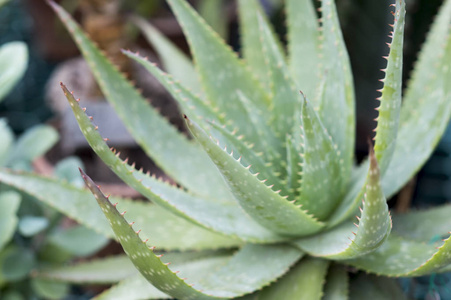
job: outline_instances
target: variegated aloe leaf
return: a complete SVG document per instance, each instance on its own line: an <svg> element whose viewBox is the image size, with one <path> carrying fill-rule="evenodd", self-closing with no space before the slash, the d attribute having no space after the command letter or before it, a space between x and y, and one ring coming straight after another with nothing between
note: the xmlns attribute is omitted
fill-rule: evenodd
<svg viewBox="0 0 451 300"><path fill-rule="evenodd" d="M103 161L107 165L125 182L150 200L181 217L195 224L216 232L248 241L259 242L258 243L279 241L287 239L279 235L268 230L261 225L254 221L241 209L237 203L231 199L228 201L213 201L216 199L207 199L192 193L187 192L177 187L159 180L134 169L134 166L129 166L126 161L121 160L118 153L113 152L102 138L89 118L70 92L62 85L63 90L69 102L79 124L81 130L91 147Z"/></svg>
<svg viewBox="0 0 451 300"><path fill-rule="evenodd" d="M395 6L393 29L392 34L392 41L390 47L390 52L387 58L387 65L385 78L383 80L384 85L381 91L382 94L380 98L381 104L378 109L379 113L377 120L377 124L375 142L375 149L376 157L379 163L381 173L384 174L387 169L394 152L397 138L398 124L400 112L402 96L402 77L403 55L404 22L405 16L405 0L397 0Z"/></svg>
<svg viewBox="0 0 451 300"><path fill-rule="evenodd" d="M0 103L4 98L12 89L24 74L27 66L28 60L28 51L25 43L21 42L10 42L5 44L0 47L0 68L2 71L0 75Z"/></svg>
<svg viewBox="0 0 451 300"><path fill-rule="evenodd" d="M312 0L286 0L286 5L288 37L289 67L297 85L298 89L302 90L307 97L313 100L315 95L315 91L319 83L320 70L318 53L319 47L319 26L313 4Z"/></svg>
<svg viewBox="0 0 451 300"><path fill-rule="evenodd" d="M386 202L380 183L380 174L376 159L372 150L370 156L371 165L367 177L365 194L365 198L363 202L363 207L359 221L358 227L356 233L353 232L352 224L346 222L339 226L327 232L318 234L314 236L301 239L293 243L311 255L325 257L339 260L352 258L362 256L376 250L383 244L390 233L392 225L390 216Z"/></svg>
<svg viewBox="0 0 451 300"><path fill-rule="evenodd" d="M197 72L189 57L160 32L148 22L142 18L135 16L132 18L132 22L138 26L146 38L152 45L161 60L165 70L181 82L184 86L188 87L195 93L201 93L201 88Z"/></svg>
<svg viewBox="0 0 451 300"><path fill-rule="evenodd" d="M349 292L349 280L347 272L344 266L336 264L332 264L329 268L324 289L324 294L322 300L347 300Z"/></svg>
<svg viewBox="0 0 451 300"><path fill-rule="evenodd" d="M341 154L344 168L340 176L348 180L353 162L355 127L355 105L353 81L349 58L342 35L334 1L330 0L322 0L321 8L322 32L322 53L323 57L321 63L324 69L321 73L326 73L328 82L325 87L323 100L320 104L319 109L319 115L324 126L328 131Z"/></svg>
<svg viewBox="0 0 451 300"><path fill-rule="evenodd" d="M5 245L9 242L13 235L15 231L18 221L17 212L19 208L21 202L21 198L19 194L13 191L9 191L0 193L0 252Z"/></svg>
<svg viewBox="0 0 451 300"><path fill-rule="evenodd" d="M443 245L438 248L434 245L430 244L429 245L419 242L404 239L393 234L391 234L384 244L377 250L363 257L349 260L342 261L345 263L356 267L367 272L392 277L409 277L420 276L436 272L440 272L442 267L451 263L451 238L446 239Z"/></svg>
<svg viewBox="0 0 451 300"><path fill-rule="evenodd" d="M284 274L288 268L302 256L301 252L290 246L280 245L263 246L247 244L234 255L230 259L223 267L198 281L195 288L177 275L177 272L173 272L154 252L154 248L149 248L146 241L141 240L139 236L140 231L134 232L133 223L128 223L123 216L124 214L118 212L116 208L101 192L91 179L82 172L83 177L88 187L94 195L98 203L108 220L124 250L135 266L145 278L160 290L176 298L191 299L228 299L249 293L269 283ZM260 264L270 258L278 260L269 266Z"/></svg>
<svg viewBox="0 0 451 300"><path fill-rule="evenodd" d="M304 151L302 154L302 169L301 192L299 197L296 202L320 220L325 220L336 207L342 195L343 179L342 174L345 173L344 160L329 134L322 124L313 108L312 108L304 98L301 118L303 147Z"/></svg>
<svg viewBox="0 0 451 300"><path fill-rule="evenodd" d="M222 236L211 232L175 216L163 209L153 204L138 202L120 198L112 197L112 201L117 202L119 207L127 207L128 215L141 224L143 233L152 237L155 245L162 249L173 250L187 250L192 249L196 250L234 247L240 245L240 241ZM24 173L16 173L0 169L0 182L16 188L34 197L89 228L110 238L115 238L111 228L102 216L102 212L95 203L88 200L93 196L87 191L57 180Z"/></svg>
<svg viewBox="0 0 451 300"><path fill-rule="evenodd" d="M271 186L267 186L264 180L260 180L257 173L253 174L250 170L251 166L244 167L239 161L222 149L199 127L185 116L187 125L193 135L203 147L212 160L218 167L241 206L251 217L263 226L274 232L285 235L305 235L317 232L324 226L324 223L320 222L303 210L297 207L279 194L280 191L273 191Z"/></svg>
<svg viewBox="0 0 451 300"><path fill-rule="evenodd" d="M451 84L451 69L449 65L451 58L451 29L449 25L451 21L451 0L445 0L437 18L428 36L425 46L422 50L404 99L403 105L401 109L401 120L399 126L397 145L387 172L383 179L384 192L389 197L398 191L419 169L429 157L446 129L451 115Z"/></svg>
<svg viewBox="0 0 451 300"><path fill-rule="evenodd" d="M70 32L88 63L103 93L116 110L119 116L129 131L143 149L163 170L184 187L213 199L229 199L230 195L220 175L202 151L172 126L154 109L148 103L132 86L119 71L115 68L86 36L75 21L57 4L50 2L53 8ZM191 170L199 170L198 176L192 176ZM149 133L153 135L154 139L160 142L154 143L149 137Z"/></svg>

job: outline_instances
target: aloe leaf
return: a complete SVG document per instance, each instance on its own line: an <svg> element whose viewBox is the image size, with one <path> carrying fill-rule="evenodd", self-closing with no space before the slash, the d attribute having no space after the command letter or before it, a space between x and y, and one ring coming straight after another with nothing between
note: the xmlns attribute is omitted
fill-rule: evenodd
<svg viewBox="0 0 451 300"><path fill-rule="evenodd" d="M26 216L21 217L18 226L18 230L22 236L27 237L31 237L41 232L49 227L49 221L46 217L42 217L26 215Z"/></svg>
<svg viewBox="0 0 451 300"><path fill-rule="evenodd" d="M238 5L242 50L243 56L246 63L250 68L258 79L267 94L272 94L272 82L271 75L269 71L269 67L264 55L256 55L256 53L261 53L263 46L263 42L261 39L261 35L259 23L259 15L263 19L261 20L270 30L271 39L275 41L280 52L282 48L272 29L259 1L253 0L239 0Z"/></svg>
<svg viewBox="0 0 451 300"><path fill-rule="evenodd" d="M284 299L290 299L309 300L322 299L323 287L329 263L328 261L314 258L304 258L294 268L277 282L261 291L257 295L257 299L261 300Z"/></svg>
<svg viewBox="0 0 451 300"><path fill-rule="evenodd" d="M2 72L0 76L0 103L4 98L12 89L16 84L22 77L26 70L27 65L28 61L28 52L26 44L22 42L10 42L5 44L0 47L0 68Z"/></svg>
<svg viewBox="0 0 451 300"><path fill-rule="evenodd" d="M31 278L31 285L33 290L36 295L42 299L62 299L66 298L70 291L70 287L68 284L37 278Z"/></svg>
<svg viewBox="0 0 451 300"><path fill-rule="evenodd" d="M324 100L321 104L319 111L320 118L341 153L344 168L341 173L340 177L345 178L349 178L353 162L355 127L355 106L353 80L351 70L349 58L342 35L334 1L330 0L322 0L321 10L322 14L322 52L323 57L321 62L325 69L321 73L326 73L329 84L326 84L324 94ZM330 116L338 116L335 118Z"/></svg>
<svg viewBox="0 0 451 300"><path fill-rule="evenodd" d="M19 194L13 191L9 191L0 193L0 250L7 244L12 237L15 231L18 221L17 213L19 206L21 202L21 198Z"/></svg>
<svg viewBox="0 0 451 300"><path fill-rule="evenodd" d="M430 243L441 239L441 237L448 235L451 227L451 221L450 217L451 211L451 205L444 206L436 207L425 210L413 211L412 210L405 214L393 214L393 231L405 238L414 239L418 241Z"/></svg>
<svg viewBox="0 0 451 300"><path fill-rule="evenodd" d="M242 130L241 134L244 134L250 141L255 135L251 126L248 126L248 118L239 103L236 91L240 90L253 101L259 111L264 113L269 104L269 100L252 74L239 59L235 53L222 41L188 4L185 0L169 0L168 2L176 16L182 27L188 40L207 98L221 111L231 118L229 121ZM217 67L219 64L221 68Z"/></svg>
<svg viewBox="0 0 451 300"><path fill-rule="evenodd" d="M6 161L10 153L10 148L11 150L14 140L14 135L12 131L7 124L6 120L4 119L0 119L0 139L3 143L0 143L0 166L4 164Z"/></svg>
<svg viewBox="0 0 451 300"><path fill-rule="evenodd" d="M451 260L449 253L451 246L451 240L449 237L443 245L438 248L434 245L430 244L429 245L422 243L404 239L393 234L391 234L384 244L377 250L363 257L350 260L343 261L343 263L351 265L368 272L390 277L410 277L426 275L432 272L440 271L441 268L450 264Z"/></svg>
<svg viewBox="0 0 451 300"><path fill-rule="evenodd" d="M370 169L367 177L365 195L363 206L355 234L351 223L345 223L326 232L318 234L314 236L297 240L295 243L299 248L314 256L326 257L339 260L352 258L362 256L374 251L381 246L389 235L391 230L391 220L386 201L380 183L380 173L374 153L370 151Z"/></svg>
<svg viewBox="0 0 451 300"><path fill-rule="evenodd" d="M59 136L56 130L50 126L44 125L38 125L28 130L23 134L19 138L14 145L11 151L11 154L8 160L8 165L14 165L15 162L21 161L25 161L30 162L36 158L44 154L54 146L58 140Z"/></svg>
<svg viewBox="0 0 451 300"><path fill-rule="evenodd" d="M260 31L260 37L263 49L263 55L268 66L268 71L270 75L270 83L272 99L270 110L271 114L270 124L279 138L279 143L285 144L286 135L291 133L294 125L295 113L297 109L302 103L293 81L290 77L288 68L285 63L284 59L284 55L279 47L277 47L277 41L271 32L269 25L264 20L260 14L258 17L258 23Z"/></svg>
<svg viewBox="0 0 451 300"><path fill-rule="evenodd" d="M333 264L329 268L324 289L324 295L322 300L347 300L349 292L349 281L348 274L346 270L343 265Z"/></svg>
<svg viewBox="0 0 451 300"><path fill-rule="evenodd" d="M126 207L129 216L141 224L143 233L152 237L154 242L159 248L168 250L211 249L232 247L242 244L239 241L216 234L194 225L180 218L153 204L137 202L111 196L112 201L119 202L118 207ZM24 173L19 174L4 170L0 170L0 181L32 196L78 222L110 238L115 238L106 220L102 216L102 212L95 203L89 200L92 196L90 192L57 180Z"/></svg>
<svg viewBox="0 0 451 300"><path fill-rule="evenodd" d="M87 262L83 262L67 266L61 266L48 269L38 270L34 275L40 278L49 279L55 281L82 284L88 283L93 284L106 284L115 283L136 274L138 272L128 257L124 255L112 256L107 258L95 259Z"/></svg>
<svg viewBox="0 0 451 300"><path fill-rule="evenodd" d="M201 0L199 4L198 9L199 13L202 17L212 28L217 34L227 40L228 30L228 19L224 13L224 2L226 1L220 0Z"/></svg>
<svg viewBox="0 0 451 300"><path fill-rule="evenodd" d="M313 4L311 0L286 0L286 5L288 37L289 67L295 79L298 89L302 90L308 98L313 98L317 86L319 82L319 56L318 58L319 47L318 43L319 39L319 26Z"/></svg>
<svg viewBox="0 0 451 300"><path fill-rule="evenodd" d="M146 101L105 57L86 36L70 16L57 4L50 2L53 8L70 32L88 63L102 91L108 100L113 106L128 130L145 152L169 175L179 183L192 191L212 197L227 197L228 193L224 195L220 193L225 190L223 181L216 169L198 147L192 143L172 126L154 109ZM199 171L194 177L191 171L195 169ZM149 140L149 133L153 134L153 138Z"/></svg>
<svg viewBox="0 0 451 300"><path fill-rule="evenodd" d="M324 225L283 197L273 190L257 177L258 173L253 174L237 160L213 142L204 131L186 117L185 116L187 125L192 134L204 148L206 152L217 166L223 175L241 206L252 218L262 225L274 232L285 235L307 235L319 231Z"/></svg>
<svg viewBox="0 0 451 300"><path fill-rule="evenodd" d="M206 199L192 193L187 192L179 188L151 177L145 174L141 171L136 170L118 157L119 155L112 152L77 102L64 86L62 86L76 117L82 132L92 148L107 165L125 182L143 195L157 204L187 220L202 227L227 235L239 238L244 240L258 242L270 242L283 240L284 238L274 233L269 231L253 220L241 209L234 199L228 199L228 201L213 201L217 199Z"/></svg>
<svg viewBox="0 0 451 300"><path fill-rule="evenodd" d="M136 16L132 18L133 23L138 26L146 38L155 50L161 60L165 70L175 78L181 81L182 84L187 87L195 93L201 93L201 88L198 76L193 64L188 56L184 54L181 50L160 32L144 19Z"/></svg>
<svg viewBox="0 0 451 300"><path fill-rule="evenodd" d="M444 4L428 36L426 46L422 51L407 92L401 110L401 119L398 134L398 139L393 157L384 178L383 186L385 194L389 197L398 191L416 173L429 157L446 129L451 115L451 85L451 69L448 64L451 59L451 30L449 26L451 19L451 1L447 0Z"/></svg>
<svg viewBox="0 0 451 300"><path fill-rule="evenodd" d="M296 145L295 139L287 135L286 145L287 153L287 186L291 191L292 195L298 196L301 188L302 172L302 158L300 153L304 152L300 148L300 143Z"/></svg>
<svg viewBox="0 0 451 300"><path fill-rule="evenodd" d="M88 187L94 195L100 207L109 221L125 252L142 275L157 288L173 297L187 299L224 299L236 297L253 291L265 285L284 274L288 268L302 256L302 252L292 247L283 245L246 245L241 249L222 267L216 272L211 273L208 277L203 276L194 289L193 284L188 284L174 272L154 253L153 248L148 248L146 241L142 241L139 235L140 231L134 232L133 223L129 224L125 219L109 201L89 177L81 173ZM278 259L269 270L267 265L263 265L259 262L272 258Z"/></svg>
<svg viewBox="0 0 451 300"><path fill-rule="evenodd" d="M405 0L398 0L395 5L394 20L392 36L392 41L390 47L390 53L386 58L388 62L383 81L384 85L381 91L382 94L380 98L381 104L378 109L379 113L375 139L375 149L376 157L379 163L381 173L384 174L389 164L394 152L396 143L402 96L402 81L404 25L405 15Z"/></svg>
<svg viewBox="0 0 451 300"><path fill-rule="evenodd" d="M400 286L398 282L392 279L374 275L368 274L358 274L353 280L352 278L349 298L350 300L371 299L398 300L406 300L411 298L407 298L406 294Z"/></svg>
<svg viewBox="0 0 451 300"><path fill-rule="evenodd" d="M345 168L343 158L327 131L323 126L316 113L304 98L303 104L302 117L303 147L304 151L302 154L302 179L301 194L296 204L301 204L303 208L321 220L326 219L336 207L342 195L343 180L340 180Z"/></svg>

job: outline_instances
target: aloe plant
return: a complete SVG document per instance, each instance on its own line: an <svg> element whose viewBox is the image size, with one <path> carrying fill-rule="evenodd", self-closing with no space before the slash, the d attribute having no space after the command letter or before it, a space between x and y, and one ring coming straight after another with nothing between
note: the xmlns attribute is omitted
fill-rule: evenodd
<svg viewBox="0 0 451 300"><path fill-rule="evenodd" d="M66 12L56 4L50 3L74 38L96 77L101 89L141 147L178 185L170 184L137 169L107 144L66 86L62 86L82 131L94 151L120 178L154 203L148 209L125 214L131 203L110 201L86 174L82 175L127 255L140 274L128 277L98 298L156 299L167 298L190 299L360 299L364 285L369 297L400 299L400 290L387 277L410 277L451 270L449 206L391 217L386 202L415 174L428 158L447 126L451 111L451 27L451 0L445 1L424 46L406 91L402 92L402 57L405 2L398 0L393 4L393 28L381 94L374 150L370 147L370 157L359 166L354 165L355 112L352 75L333 0L322 0L319 20L310 1L286 0L288 35L287 53L277 38L256 0L238 0L242 33L243 59L236 55L184 0L168 0L188 39L194 63L190 61L156 31L147 30L152 39L175 54L170 68L175 76L168 75L139 55L129 51L123 53L140 63L162 83L179 103L192 139L178 132L157 113L95 46ZM34 176L0 170L0 180L51 201L80 222L104 228L105 223L88 215L92 206L87 198L83 208L65 201L59 203L52 194L67 195L79 193ZM162 250L212 250L215 254L171 265L157 251ZM165 210L169 212L172 226L164 226L158 215ZM383 276L361 275L350 277L347 272L355 269ZM437 234L446 240L436 244L424 244ZM394 291L388 296L375 287L380 283ZM195 240L183 237L183 230L177 232L171 227L184 228ZM219 249L233 249L232 253L215 253ZM141 20L140 27L149 28Z"/></svg>

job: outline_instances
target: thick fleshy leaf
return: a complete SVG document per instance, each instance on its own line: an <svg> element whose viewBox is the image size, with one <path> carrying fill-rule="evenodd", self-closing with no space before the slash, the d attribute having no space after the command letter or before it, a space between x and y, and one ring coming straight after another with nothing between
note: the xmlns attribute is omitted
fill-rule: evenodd
<svg viewBox="0 0 451 300"><path fill-rule="evenodd" d="M119 202L118 207L126 207L129 217L140 223L143 233L152 237L154 243L161 249L174 250L199 249L211 249L232 247L242 244L239 241L221 236L201 228L173 215L164 209L152 204L139 202L120 198L112 197L112 201ZM0 181L32 196L82 224L112 239L114 235L106 221L102 216L102 212L93 201L89 201L92 196L89 191L77 188L69 184L54 179L46 178L30 174L21 174L0 170Z"/></svg>
<svg viewBox="0 0 451 300"><path fill-rule="evenodd" d="M396 143L401 104L402 100L402 80L404 27L405 13L405 0L397 0L395 5L394 20L392 36L392 41L390 47L390 53L386 58L388 62L383 81L384 85L381 91L382 94L380 98L381 104L378 109L379 113L375 139L375 154L380 166L381 174L384 174L389 164L394 152Z"/></svg>
<svg viewBox="0 0 451 300"><path fill-rule="evenodd" d="M250 170L250 167L245 167L231 155L222 149L200 128L186 117L186 122L189 129L194 136L204 148L206 152L217 166L223 175L241 206L252 218L270 230L285 235L307 235L319 231L324 225L283 197L279 193L272 190L271 186L267 186L264 181L258 179L258 173L253 174Z"/></svg>
<svg viewBox="0 0 451 300"><path fill-rule="evenodd" d="M63 85L63 88L76 117L82 132L85 136L88 142L97 155L125 182L143 195L157 204L185 219L205 228L227 235L249 241L260 242L270 242L283 240L284 238L268 230L251 219L240 207L234 199L228 199L228 201L218 201L215 199L207 199L185 191L177 187L145 174L141 171L136 170L118 157L119 153L116 154L112 152L84 112L79 106L77 102Z"/></svg>
<svg viewBox="0 0 451 300"><path fill-rule="evenodd" d="M10 42L5 44L0 47L0 68L2 71L0 75L0 103L4 98L12 89L21 78L25 72L27 66L28 60L28 52L26 44L23 42Z"/></svg>
<svg viewBox="0 0 451 300"><path fill-rule="evenodd" d="M221 268L207 277L202 277L196 284L196 289L192 284L188 284L169 268L154 252L154 248L149 248L145 242L139 236L140 231L134 232L133 223L129 224L117 210L101 192L91 179L82 173L84 179L103 211L126 253L143 276L157 288L173 297L187 299L227 299L250 293L269 283L284 274L288 268L302 256L302 252L292 247L283 245L246 245L241 249ZM271 268L260 263L269 259L274 260Z"/></svg>
<svg viewBox="0 0 451 300"><path fill-rule="evenodd" d="M258 143L258 139L254 139L256 135L252 126L249 126L249 121L238 100L238 96L236 92L240 89L256 106L258 112L267 113L267 108L269 105L269 99L251 73L239 59L235 53L225 44L197 14L191 6L185 0L168 0L169 3L184 31L188 41L207 97L215 107L228 116L225 125L233 125L240 129L240 133L246 136L247 139L254 143Z"/></svg>
<svg viewBox="0 0 451 300"><path fill-rule="evenodd" d="M31 278L31 285L33 289L37 296L38 296L42 299L46 299L53 300L62 299L66 298L70 291L70 287L67 283L55 282L54 281L37 278Z"/></svg>
<svg viewBox="0 0 451 300"><path fill-rule="evenodd" d="M288 37L289 66L297 85L298 89L302 90L309 99L313 99L315 95L315 91L319 83L319 77L320 73L318 51L319 53L319 26L313 4L313 0L286 0L286 5Z"/></svg>
<svg viewBox="0 0 451 300"><path fill-rule="evenodd" d="M329 268L324 289L324 294L322 300L348 300L349 288L349 280L347 272L343 265L333 264Z"/></svg>
<svg viewBox="0 0 451 300"><path fill-rule="evenodd" d="M322 221L329 216L331 212L335 209L342 196L343 176L345 173L344 160L329 134L322 124L313 108L304 99L302 113L302 136L304 152L302 154L302 180L301 193L296 203L301 204L304 209Z"/></svg>
<svg viewBox="0 0 451 300"><path fill-rule="evenodd" d="M55 145L58 140L59 136L57 131L52 127L45 125L38 125L28 130L23 134L19 138L14 145L12 149L8 160L7 165L12 166L19 161L23 161L30 162L39 156L43 155Z"/></svg>
<svg viewBox="0 0 451 300"><path fill-rule="evenodd" d="M444 3L427 39L425 46L421 53L412 78L409 84L401 111L401 118L395 152L388 169L383 179L384 192L389 197L398 191L416 173L429 157L446 129L451 116L451 73L449 66L451 59L451 29L449 25L451 21L451 0L444 1Z"/></svg>
<svg viewBox="0 0 451 300"><path fill-rule="evenodd" d="M6 120L4 119L0 119L0 139L3 143L0 143L0 166L4 164L6 161L10 153L14 140L14 135L12 131L7 124Z"/></svg>
<svg viewBox="0 0 451 300"><path fill-rule="evenodd" d="M164 69L175 78L179 80L183 85L187 87L195 93L201 92L201 87L197 73L189 57L160 32L145 20L139 17L133 17L132 20L134 24L138 26L146 38L155 50L163 64Z"/></svg>
<svg viewBox="0 0 451 300"><path fill-rule="evenodd" d="M301 261L283 277L279 281L257 293L255 299L262 300L285 299L309 300L322 299L323 291L323 287L329 263L329 261L312 258L306 258Z"/></svg>
<svg viewBox="0 0 451 300"><path fill-rule="evenodd" d="M325 69L320 72L327 75L328 82L325 87L323 100L319 107L319 116L324 126L332 137L333 141L337 145L343 160L343 168L340 177L348 179L350 174L353 163L355 128L355 106L353 80L351 70L349 58L342 35L334 1L330 0L322 0L321 10L322 16L322 53L323 57L321 63Z"/></svg>
<svg viewBox="0 0 451 300"><path fill-rule="evenodd" d="M299 194L301 189L302 171L302 159L301 154L302 152L300 143L296 143L295 139L287 135L286 147L287 151L287 188L292 191L290 192L297 197ZM300 133L299 136L300 139Z"/></svg>
<svg viewBox="0 0 451 300"><path fill-rule="evenodd" d="M345 223L326 232L302 239L296 241L295 244L303 250L312 255L336 259L339 260L359 257L374 251L381 246L389 235L391 230L391 220L386 201L380 183L380 174L374 154L371 150L370 155L371 165L367 177L365 193L365 198L363 202L363 208L361 215L356 233L353 232L353 224L349 223Z"/></svg>
<svg viewBox="0 0 451 300"><path fill-rule="evenodd" d="M350 300L371 299L398 300L406 300L411 298L407 298L406 294L400 287L398 282L392 279L387 278L379 276L368 274L359 274L351 280L351 285L349 298Z"/></svg>
<svg viewBox="0 0 451 300"><path fill-rule="evenodd" d="M13 191L9 191L0 193L0 250L7 244L12 237L15 231L18 221L17 213L19 206L21 202L21 198L19 194Z"/></svg>
<svg viewBox="0 0 451 300"><path fill-rule="evenodd" d="M259 55L256 53L261 53L263 48L263 42L261 39L261 33L259 29L259 22L263 22L269 28L271 28L261 4L256 0L238 0L238 8L240 24L240 33L243 57L247 64L258 79L268 95L272 93L272 81L267 60L266 60L264 55ZM277 43L279 42L272 30L270 30L272 39ZM282 48L277 44L278 49ZM259 21L259 16L263 19Z"/></svg>
<svg viewBox="0 0 451 300"><path fill-rule="evenodd" d="M206 195L212 198L227 198L229 194L225 188L222 178L216 169L197 146L192 143L172 126L154 109L148 103L104 56L86 36L70 16L57 4L50 2L53 8L70 32L88 63L96 78L102 91L117 113L131 134L146 153L169 175L185 187L200 194ZM199 170L195 177L192 173L192 170ZM150 132L153 138L149 139Z"/></svg>
<svg viewBox="0 0 451 300"><path fill-rule="evenodd" d="M97 259L68 266L61 266L54 268L38 270L35 275L36 277L50 279L56 281L60 281L81 284L87 283L94 284L104 284L115 283L138 273L136 269L127 256L122 255L120 256L114 256L106 258Z"/></svg>
<svg viewBox="0 0 451 300"><path fill-rule="evenodd" d="M414 239L418 241L429 243L441 240L441 238L448 236L451 229L451 205L446 205L432 208L427 210L413 211L412 210L407 213L401 214L393 214L393 231L405 238Z"/></svg>
<svg viewBox="0 0 451 300"><path fill-rule="evenodd" d="M201 0L198 5L198 9L199 13L202 17L212 28L218 35L222 37L226 40L228 36L228 18L224 14L224 0Z"/></svg>
<svg viewBox="0 0 451 300"><path fill-rule="evenodd" d="M440 272L441 268L451 264L451 255L449 255L451 248L451 240L449 237L443 245L438 248L432 244L426 244L405 239L391 234L384 244L377 250L363 257L350 260L342 261L345 263L354 266L367 272L392 277L409 277L420 276L436 272Z"/></svg>
<svg viewBox="0 0 451 300"><path fill-rule="evenodd" d="M47 218L38 216L24 216L20 218L20 219L18 227L20 234L26 237L30 237L35 235L44 230L49 226L49 221Z"/></svg>

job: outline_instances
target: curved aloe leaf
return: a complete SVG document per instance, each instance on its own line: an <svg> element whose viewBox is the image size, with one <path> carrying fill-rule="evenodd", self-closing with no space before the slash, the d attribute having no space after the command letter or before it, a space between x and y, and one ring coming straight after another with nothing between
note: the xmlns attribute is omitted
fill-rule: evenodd
<svg viewBox="0 0 451 300"><path fill-rule="evenodd" d="M304 98L302 113L302 136L304 152L302 154L302 172L301 193L297 203L302 205L304 209L308 211L321 220L326 219L336 207L342 195L342 190L343 184L342 175L345 170L343 158L327 131L322 125L316 113Z"/></svg>
<svg viewBox="0 0 451 300"><path fill-rule="evenodd" d="M318 58L319 47L318 43L319 39L319 26L313 4L313 0L286 0L286 5L288 37L289 67L295 79L298 89L302 90L309 99L313 99L315 90L319 82L319 56Z"/></svg>
<svg viewBox="0 0 451 300"><path fill-rule="evenodd" d="M135 170L133 166L129 166L126 162L121 160L118 155L112 152L77 102L69 91L62 85L63 89L76 117L82 132L93 149L106 164L124 181L143 195L157 204L185 219L193 223L217 232L249 241L260 242L270 242L283 240L284 238L264 228L245 214L233 198L228 201L213 201L216 199L206 199L192 193L187 192L174 186L151 177L140 171Z"/></svg>
<svg viewBox="0 0 451 300"><path fill-rule="evenodd" d="M349 292L349 281L348 274L345 268L341 265L333 264L329 268L324 289L324 294L322 300L347 300Z"/></svg>
<svg viewBox="0 0 451 300"><path fill-rule="evenodd" d="M384 174L389 164L394 152L396 143L402 96L402 84L403 50L405 7L405 0L397 0L395 5L394 20L392 36L392 41L390 47L390 53L386 58L388 62L383 81L384 85L381 91L382 94L380 98L381 104L378 109L379 113L377 120L378 122L376 130L375 145L374 149L380 168L382 174Z"/></svg>
<svg viewBox="0 0 451 300"><path fill-rule="evenodd" d="M189 57L160 32L148 22L142 18L134 16L132 19L133 23L138 26L146 38L151 44L156 51L163 64L165 70L179 80L180 80L183 85L187 87L195 93L201 93L201 88L198 76L194 66Z"/></svg>
<svg viewBox="0 0 451 300"><path fill-rule="evenodd" d="M449 253L451 250L451 240L449 237L443 245L438 248L434 245L429 245L405 239L391 234L384 244L377 250L361 258L344 261L342 262L356 267L367 272L392 277L409 277L420 276L438 271L444 266L451 264L451 257Z"/></svg>
<svg viewBox="0 0 451 300"><path fill-rule="evenodd" d="M302 152L300 143L296 143L296 139L287 135L286 145L287 153L287 181L286 179L288 189L290 189L292 194L297 197L301 191L302 169L302 159L301 154ZM299 136L300 139L300 133Z"/></svg>
<svg viewBox="0 0 451 300"><path fill-rule="evenodd" d="M21 202L21 198L19 194L13 191L9 191L0 193L0 251L7 244L12 237L15 231L18 221L17 213L19 206Z"/></svg>
<svg viewBox="0 0 451 300"><path fill-rule="evenodd" d="M3 71L0 75L0 103L4 98L12 89L16 84L22 77L26 70L27 65L28 61L28 52L26 44L23 42L10 42L5 44L0 47L0 69Z"/></svg>
<svg viewBox="0 0 451 300"><path fill-rule="evenodd" d="M102 91L108 100L114 107L119 116L131 134L147 154L169 175L179 183L185 187L200 194L215 198L227 199L230 195L224 185L222 178L203 152L172 126L154 109L148 103L124 77L105 57L86 36L72 18L57 4L49 2L75 40L83 55L92 69ZM158 144L149 139L149 133L152 133ZM194 169L199 171L195 177L191 174Z"/></svg>
<svg viewBox="0 0 451 300"><path fill-rule="evenodd" d="M319 111L320 118L341 153L344 168L340 176L348 180L353 162L355 127L355 105L353 81L348 54L345 45L342 35L334 1L330 0L322 0L321 10L322 14L322 43L323 57L321 62L326 69L321 73L327 73L327 79L330 84L326 84L324 101L321 104Z"/></svg>
<svg viewBox="0 0 451 300"><path fill-rule="evenodd" d="M279 281L257 293L256 299L261 300L284 299L290 299L309 300L322 299L323 291L323 286L327 272L329 261L312 258L307 258L300 261L286 276L282 277Z"/></svg>
<svg viewBox="0 0 451 300"><path fill-rule="evenodd" d="M108 220L125 252L142 275L157 288L173 297L187 299L225 299L240 296L253 291L269 283L284 274L289 266L298 260L303 254L291 246L278 245L246 245L240 250L221 268L216 272L211 273L208 277L202 277L194 289L193 284L188 284L167 266L154 252L139 236L140 231L134 232L133 223L129 224L117 210L101 192L91 179L82 173L84 179L88 187L94 195L98 203ZM268 269L268 265L260 264L270 258L279 260Z"/></svg>
<svg viewBox="0 0 451 300"><path fill-rule="evenodd" d="M153 204L112 197L112 201L119 202L118 207L127 207L128 215L135 220L140 222L143 232L147 235L152 236L154 242L159 248L168 250L207 249L234 247L242 243L233 239L224 237L194 225L180 218ZM57 180L24 173L20 174L0 169L0 182L16 188L34 197L80 223L110 238L115 237L97 205L88 199L93 196L87 191Z"/></svg>
<svg viewBox="0 0 451 300"><path fill-rule="evenodd" d="M363 207L357 230L353 237L352 224L345 223L327 232L295 241L295 244L303 250L312 255L336 259L339 260L352 258L362 256L375 250L381 246L389 235L391 230L391 220L386 201L380 183L380 173L374 153L370 150L370 159L371 163L367 178L365 194L365 198L363 202Z"/></svg>
<svg viewBox="0 0 451 300"><path fill-rule="evenodd" d="M393 157L383 180L384 191L388 198L398 191L416 173L429 157L446 129L451 116L451 84L451 68L448 67L451 60L451 29L449 25L451 21L451 0L446 0L428 36L426 46L422 51L404 100L401 110L401 119L398 134L398 139Z"/></svg>
<svg viewBox="0 0 451 300"><path fill-rule="evenodd" d="M213 142L205 133L202 129L185 117L188 128L194 136L204 148L206 152L217 166L223 175L241 206L249 215L259 223L274 232L286 235L307 235L319 231L324 225L286 199L275 192L261 180L257 178L258 173L254 174L247 168Z"/></svg>

